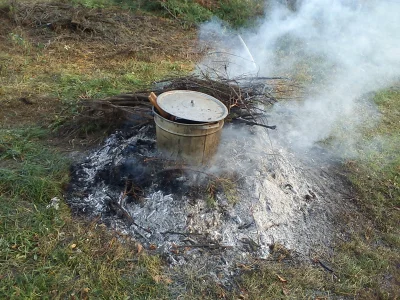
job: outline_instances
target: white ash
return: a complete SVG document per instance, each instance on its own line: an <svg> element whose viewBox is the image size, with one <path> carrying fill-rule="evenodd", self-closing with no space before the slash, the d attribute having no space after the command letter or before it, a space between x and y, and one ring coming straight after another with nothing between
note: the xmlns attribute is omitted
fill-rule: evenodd
<svg viewBox="0 0 400 300"><path fill-rule="evenodd" d="M106 185L104 180L99 180L98 175L101 170L117 166L124 160L123 156L127 149L144 140L155 144L153 126L146 126L132 136L120 133L113 134L101 148L91 153L82 164L76 166L69 201L73 208L94 216L101 215L103 220L113 228L131 235L146 246L155 245L171 264L198 263L209 261L214 255L218 255L216 266L223 267L226 261L232 262L250 257L266 258L269 254L270 246L278 243L307 257L312 247L325 248L329 247L335 233L333 224L336 214L347 207L340 191L346 194L346 183L334 172L334 168L325 159L314 163L298 157L273 141L274 149L271 148L266 131L260 128L250 127L238 130L225 127L219 151L213 165L199 173L186 173L175 178L174 184L185 185L195 185L205 173L221 178L233 171L238 174L236 185L237 200L235 205L223 191L217 191L214 208L208 204L206 191L194 197L187 193L180 194L167 192L162 189L162 185L152 173L152 183L144 191L144 199L139 202L129 202L124 195L123 187ZM130 224L120 216L111 214L106 202L111 198L117 199L136 224ZM142 151L138 156L157 159L157 151L150 149L146 153Z"/></svg>

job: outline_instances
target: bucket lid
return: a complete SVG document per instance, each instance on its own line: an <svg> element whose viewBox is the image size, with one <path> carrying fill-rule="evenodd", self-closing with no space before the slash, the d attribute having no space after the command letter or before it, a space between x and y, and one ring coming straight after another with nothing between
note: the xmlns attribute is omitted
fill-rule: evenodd
<svg viewBox="0 0 400 300"><path fill-rule="evenodd" d="M203 122L213 122L222 120L227 116L228 112L227 108L222 102L211 96L200 92L184 90L175 90L160 94L157 98L157 102L161 109L178 118L194 121Z"/></svg>

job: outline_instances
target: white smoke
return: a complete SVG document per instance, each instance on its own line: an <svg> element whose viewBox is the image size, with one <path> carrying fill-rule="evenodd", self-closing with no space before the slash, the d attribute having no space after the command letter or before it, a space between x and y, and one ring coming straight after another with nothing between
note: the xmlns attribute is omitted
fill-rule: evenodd
<svg viewBox="0 0 400 300"><path fill-rule="evenodd" d="M391 85L400 79L400 1L350 0L298 0L296 12L278 3L271 5L264 20L255 31L240 33L246 43L248 50L240 41L236 32L230 31L215 20L204 25L201 30L200 39L209 41L217 38L220 48L204 63L231 77L256 73L261 76L293 76L301 79L307 86L308 95L303 102L286 102L275 106L271 121L278 126L280 135L297 147L307 148L322 140L340 135L345 144L356 140L356 130L360 125L368 123L373 109L366 94ZM229 64L218 64L218 55L228 57ZM252 62L253 57L258 69Z"/></svg>

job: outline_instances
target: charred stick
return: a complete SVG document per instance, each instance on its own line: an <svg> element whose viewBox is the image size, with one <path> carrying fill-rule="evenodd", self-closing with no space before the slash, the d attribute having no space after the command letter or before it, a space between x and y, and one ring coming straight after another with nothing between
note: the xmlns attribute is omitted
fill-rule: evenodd
<svg viewBox="0 0 400 300"><path fill-rule="evenodd" d="M181 235L185 236L196 235L203 235L200 233L192 233L182 232L168 231L164 231L166 232L161 232L161 234L170 234Z"/></svg>
<svg viewBox="0 0 400 300"><path fill-rule="evenodd" d="M321 267L323 267L323 268L331 273L334 273L333 269L332 269L321 261L322 260L317 259L319 260L317 260Z"/></svg>
<svg viewBox="0 0 400 300"><path fill-rule="evenodd" d="M218 249L222 249L233 248L233 247L228 245L212 244L193 244L191 245L180 245L175 247L178 248L201 248Z"/></svg>
<svg viewBox="0 0 400 300"><path fill-rule="evenodd" d="M139 228L147 232L148 233L152 234L152 231L143 227L135 222L133 218L118 202L118 201L113 200L113 198L109 196L110 200L108 203L111 209L117 212L121 212L123 217L128 223L130 225L134 225Z"/></svg>
<svg viewBox="0 0 400 300"><path fill-rule="evenodd" d="M258 117L264 115L263 113L256 113L252 114L246 111L245 113L238 112L234 112L234 114L239 115L238 117L234 118L233 119L233 120L241 118L239 119L246 119L244 120L250 119L248 118L254 119L254 117Z"/></svg>
<svg viewBox="0 0 400 300"><path fill-rule="evenodd" d="M332 268L331 268L321 261L322 260L316 259L315 262L317 262L322 268L331 273L332 273L333 277L337 278L337 276Z"/></svg>
<svg viewBox="0 0 400 300"><path fill-rule="evenodd" d="M213 174L209 173L199 170L193 169L185 166L182 166L178 167L168 167L164 169L157 172L156 174L158 174L169 171L176 171L174 170L181 171L185 171L183 170L190 171L199 173L215 178L216 180L220 180L221 179L217 176Z"/></svg>
<svg viewBox="0 0 400 300"><path fill-rule="evenodd" d="M275 125L271 126L258 123L251 121L246 120L241 118L237 118L233 119L233 120L245 123L245 124L249 125L253 126L251 125L259 126L270 129L274 130L278 127Z"/></svg>
<svg viewBox="0 0 400 300"><path fill-rule="evenodd" d="M252 221L239 226L238 229L240 230L249 228L253 225L255 224L254 220Z"/></svg>

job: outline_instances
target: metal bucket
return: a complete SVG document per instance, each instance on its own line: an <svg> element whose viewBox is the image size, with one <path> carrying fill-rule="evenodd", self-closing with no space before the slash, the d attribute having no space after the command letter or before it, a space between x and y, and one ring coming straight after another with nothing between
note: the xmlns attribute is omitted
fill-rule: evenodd
<svg viewBox="0 0 400 300"><path fill-rule="evenodd" d="M157 147L160 152L166 157L170 159L179 160L192 164L205 164L211 160L218 148L221 134L221 130L224 124L223 120L211 123L206 123L188 124L175 122L164 118L154 111L154 118L156 125Z"/></svg>

